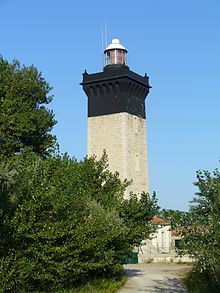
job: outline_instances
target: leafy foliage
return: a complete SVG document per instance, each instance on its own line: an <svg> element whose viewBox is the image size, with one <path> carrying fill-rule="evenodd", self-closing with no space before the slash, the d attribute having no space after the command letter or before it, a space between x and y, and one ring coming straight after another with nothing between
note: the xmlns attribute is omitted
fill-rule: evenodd
<svg viewBox="0 0 220 293"><path fill-rule="evenodd" d="M117 173L113 174L108 171L105 156L99 162L92 158L79 162L66 156L59 155L42 159L31 152L25 151L0 165L0 182L1 186L0 193L1 226L0 245L1 249L0 286L4 292L13 291L20 291L47 290L52 291L64 288L72 288L90 279L106 276L115 276L122 270L121 261L131 250L133 242L140 241L149 231L147 222L156 207L155 198L151 200L149 195L144 195L139 203L134 195L131 200L123 201L124 184L120 181ZM143 226L139 227L141 220L145 220Z"/></svg>
<svg viewBox="0 0 220 293"><path fill-rule="evenodd" d="M53 113L45 108L45 104L51 103L52 97L47 95L51 89L46 81L34 66L29 67L21 66L19 62L15 61L11 64L0 56L0 155L9 156L19 152L26 147L32 147L33 151L43 156L47 155L49 150L54 146L55 137L50 134L49 133L56 122L55 122Z"/></svg>
<svg viewBox="0 0 220 293"><path fill-rule="evenodd" d="M159 212L158 216L171 222L171 227L174 231L174 229L178 231L178 227L179 228L183 227L188 226L190 217L189 218L189 213L184 211L168 209L163 209Z"/></svg>
<svg viewBox="0 0 220 293"><path fill-rule="evenodd" d="M120 210L120 216L123 218L126 225L129 229L128 240L131 245L140 245L141 241L149 237L150 233L154 232L155 227L150 221L158 212L159 206L158 208L156 195L155 192L151 198L148 193L143 192L139 200L135 194L131 194L130 198L123 201Z"/></svg>
<svg viewBox="0 0 220 293"><path fill-rule="evenodd" d="M120 274L116 277L110 278L112 277L99 279L94 279L90 281L86 284L81 287L78 287L74 289L66 290L62 290L58 292L61 293L114 293L118 291L126 282L127 281L127 277L123 274Z"/></svg>
<svg viewBox="0 0 220 293"><path fill-rule="evenodd" d="M195 289L194 287L199 286L200 290L199 292L210 292L220 292L220 212L220 174L218 170L214 170L213 175L206 171L197 171L197 182L194 184L199 188L199 192L196 195L191 204L190 213L190 223L182 231L184 249L194 257L196 261L193 270L188 279L188 283L189 287ZM198 282L194 282L196 278ZM208 286L211 282L212 286Z"/></svg>

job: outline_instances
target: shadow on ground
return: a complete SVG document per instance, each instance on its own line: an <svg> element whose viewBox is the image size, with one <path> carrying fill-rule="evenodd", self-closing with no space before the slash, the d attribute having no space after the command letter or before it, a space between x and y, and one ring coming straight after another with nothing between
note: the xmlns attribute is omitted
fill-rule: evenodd
<svg viewBox="0 0 220 293"><path fill-rule="evenodd" d="M125 273L128 278L129 276L129 278L143 275L143 272L141 270L137 269L125 269Z"/></svg>
<svg viewBox="0 0 220 293"><path fill-rule="evenodd" d="M145 286L141 289L137 289L137 292L144 292L165 293L173 292L178 293L187 293L187 290L183 288L183 287L180 280L179 279L174 277L170 278L167 277L163 280L153 280L155 283L154 287L152 290L152 286Z"/></svg>

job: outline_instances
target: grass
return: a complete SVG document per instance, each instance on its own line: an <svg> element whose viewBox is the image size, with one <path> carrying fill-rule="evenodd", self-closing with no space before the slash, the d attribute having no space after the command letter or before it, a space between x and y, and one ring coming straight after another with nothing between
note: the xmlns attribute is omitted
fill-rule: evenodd
<svg viewBox="0 0 220 293"><path fill-rule="evenodd" d="M123 275L117 278L111 279L98 279L91 281L84 286L79 288L69 290L59 291L59 293L114 293L122 287L124 286L127 280L127 277Z"/></svg>

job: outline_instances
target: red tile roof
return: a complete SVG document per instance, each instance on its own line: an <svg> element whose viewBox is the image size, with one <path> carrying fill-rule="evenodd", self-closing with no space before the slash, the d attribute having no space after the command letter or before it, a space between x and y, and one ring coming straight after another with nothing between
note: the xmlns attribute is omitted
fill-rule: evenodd
<svg viewBox="0 0 220 293"><path fill-rule="evenodd" d="M153 223L167 223L167 220L157 217L153 217L150 221Z"/></svg>

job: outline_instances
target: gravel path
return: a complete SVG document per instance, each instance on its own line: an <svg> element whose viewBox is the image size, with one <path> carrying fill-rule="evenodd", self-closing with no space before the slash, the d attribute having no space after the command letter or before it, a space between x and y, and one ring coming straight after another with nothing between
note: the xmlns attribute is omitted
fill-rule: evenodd
<svg viewBox="0 0 220 293"><path fill-rule="evenodd" d="M149 264L133 264L125 265L125 270L128 277L128 281L124 288L119 290L118 293L126 293L151 292L166 293L170 292L187 293L188 291L182 287L181 281L179 277L183 271L190 267L186 265L174 264L165 264L151 263Z"/></svg>

